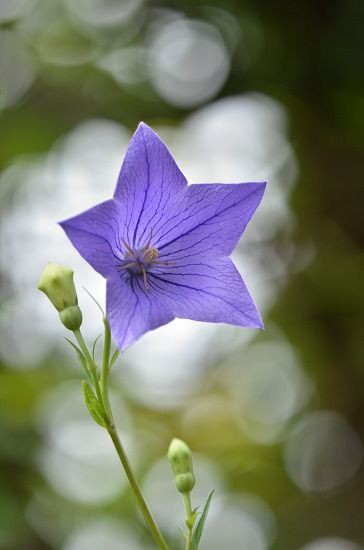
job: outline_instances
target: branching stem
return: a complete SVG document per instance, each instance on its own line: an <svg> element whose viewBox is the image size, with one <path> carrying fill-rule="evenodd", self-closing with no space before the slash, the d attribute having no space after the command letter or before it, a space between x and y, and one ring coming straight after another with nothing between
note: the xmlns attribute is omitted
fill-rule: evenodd
<svg viewBox="0 0 364 550"><path fill-rule="evenodd" d="M114 445L130 485L146 523L156 543L161 550L169 550L168 546L163 537L150 511L143 495L136 480L124 448L119 437L113 418L109 397L108 384L108 378L110 371L110 362L111 334L109 324L105 316L104 318L104 344L100 380L98 376L96 364L92 358L80 330L74 331L75 336L86 359L88 368L94 383L97 397L104 410L109 421L106 428Z"/></svg>
<svg viewBox="0 0 364 550"><path fill-rule="evenodd" d="M97 373L97 368L96 364L91 355L85 342L82 334L80 329L76 329L74 332L75 337L86 359L87 366L90 374L94 383L97 396L98 400L102 402L101 390L99 381Z"/></svg>

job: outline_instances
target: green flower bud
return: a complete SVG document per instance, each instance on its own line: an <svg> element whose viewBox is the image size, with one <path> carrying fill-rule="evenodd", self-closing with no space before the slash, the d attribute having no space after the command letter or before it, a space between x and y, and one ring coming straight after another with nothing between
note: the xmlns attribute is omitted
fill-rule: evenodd
<svg viewBox="0 0 364 550"><path fill-rule="evenodd" d="M188 473L184 474L178 474L175 478L175 484L178 491L183 494L191 492L194 487L195 483L195 478L193 474L194 473Z"/></svg>
<svg viewBox="0 0 364 550"><path fill-rule="evenodd" d="M194 488L195 480L193 473L192 458L192 454L188 446L180 439L173 439L169 447L168 454L168 459L171 465L175 480L176 486L179 492L184 493L188 493Z"/></svg>
<svg viewBox="0 0 364 550"><path fill-rule="evenodd" d="M65 309L58 313L61 321L66 328L72 331L76 330L81 327L82 321L82 313L78 305L72 306Z"/></svg>
<svg viewBox="0 0 364 550"><path fill-rule="evenodd" d="M58 264L52 263L48 263L41 276L38 285L38 289L45 293L51 302L60 314L61 322L70 330L76 330L81 326L82 320L82 314L78 304L77 295L73 279L73 270Z"/></svg>

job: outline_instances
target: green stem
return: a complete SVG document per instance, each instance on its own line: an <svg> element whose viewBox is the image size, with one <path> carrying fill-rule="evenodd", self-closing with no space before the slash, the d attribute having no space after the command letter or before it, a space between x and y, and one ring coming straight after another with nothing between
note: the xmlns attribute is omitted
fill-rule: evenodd
<svg viewBox="0 0 364 550"><path fill-rule="evenodd" d="M138 485L131 468L130 464L118 435L114 424L107 429L112 440L121 462L131 487L137 500L137 502L147 524L156 542L161 550L168 550L168 546L165 541L148 507L146 503L143 495Z"/></svg>
<svg viewBox="0 0 364 550"><path fill-rule="evenodd" d="M100 380L101 388L102 401L105 409L110 419L113 425L112 413L109 399L108 388L108 380L110 359L111 339L111 334L109 325L108 320L104 316L104 343L102 363Z"/></svg>
<svg viewBox="0 0 364 550"><path fill-rule="evenodd" d="M185 506L186 524L188 528L188 533L186 539L185 546L185 550L191 550L192 544L192 526L190 526L190 522L192 515L192 509L191 502L190 493L183 493L184 505Z"/></svg>
<svg viewBox="0 0 364 550"><path fill-rule="evenodd" d="M165 550L169 549L150 511L136 480L127 456L116 429L113 418L112 411L109 399L108 384L108 377L110 370L110 360L111 336L108 320L104 317L104 346L100 380L101 384L101 401L110 420L107 430L111 438L116 450L140 509L149 528L149 529L160 549Z"/></svg>
<svg viewBox="0 0 364 550"><path fill-rule="evenodd" d="M102 398L100 386L99 381L97 374L97 368L95 363L91 355L85 342L82 334L80 329L76 329L74 332L74 335L86 359L87 365L95 386L96 393L99 400L102 404Z"/></svg>

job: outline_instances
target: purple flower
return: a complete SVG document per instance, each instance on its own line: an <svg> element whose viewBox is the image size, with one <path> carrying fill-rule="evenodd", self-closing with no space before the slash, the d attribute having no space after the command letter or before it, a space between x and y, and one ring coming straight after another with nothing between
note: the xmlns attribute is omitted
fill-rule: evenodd
<svg viewBox="0 0 364 550"><path fill-rule="evenodd" d="M125 348L146 332L172 321L175 317L258 328L262 328L262 321L255 305L242 279L229 257L261 200L266 183L214 184L199 184L189 185L162 141L146 124L140 123L132 139L119 175L114 197L60 224L77 250L107 281L107 314L113 336L120 349Z"/></svg>

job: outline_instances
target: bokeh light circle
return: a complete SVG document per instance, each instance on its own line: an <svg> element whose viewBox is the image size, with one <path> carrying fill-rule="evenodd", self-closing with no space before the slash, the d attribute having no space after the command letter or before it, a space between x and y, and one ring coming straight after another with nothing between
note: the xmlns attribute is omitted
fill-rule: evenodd
<svg viewBox="0 0 364 550"><path fill-rule="evenodd" d="M201 550L221 550L222 548L233 549L243 549L268 550L271 540L272 533L266 530L267 515L271 526L274 522L273 517L265 503L256 498L254 509L250 509L246 502L243 495L241 499L235 498L227 495L223 496L216 495L208 515L201 544Z"/></svg>
<svg viewBox="0 0 364 550"><path fill-rule="evenodd" d="M304 492L324 493L335 489L355 476L362 462L363 456L363 447L358 435L346 420L336 412L330 411L317 411L306 416L298 425L285 447L285 461L288 474L297 486Z"/></svg>
<svg viewBox="0 0 364 550"><path fill-rule="evenodd" d="M335 537L327 537L314 540L300 549L303 550L363 550L363 547L353 542L346 539Z"/></svg>
<svg viewBox="0 0 364 550"><path fill-rule="evenodd" d="M65 498L76 502L92 504L104 503L114 499L118 496L126 484L126 479L120 470L121 467L113 446L106 432L99 427L90 417L84 402L79 380L66 382L47 392L39 403L35 415L36 424L43 436L44 444L39 451L37 460L40 470L54 490ZM121 434L130 455L135 459L133 448L129 416L125 405L121 404L120 400L112 399L114 403L114 409L116 422L120 421L123 429Z"/></svg>
<svg viewBox="0 0 364 550"><path fill-rule="evenodd" d="M292 347L282 339L276 341L254 344L247 349L242 360L237 358L227 379L227 383L233 396L237 412L237 418L244 433L254 440L261 443L271 443L279 439L283 435L287 423L305 406L313 392L312 384L301 368L297 357Z"/></svg>
<svg viewBox="0 0 364 550"><path fill-rule="evenodd" d="M123 24L133 17L143 4L143 0L66 0L67 5L72 14L85 24L91 26L108 28Z"/></svg>
<svg viewBox="0 0 364 550"><path fill-rule="evenodd" d="M148 59L149 75L152 83L160 96L170 103L180 107L190 107L195 106L214 97L227 78L230 68L230 61L229 54L219 30L208 23L196 20L181 19L177 18L161 25L153 32L148 49Z"/></svg>
<svg viewBox="0 0 364 550"><path fill-rule="evenodd" d="M130 527L122 522L118 519L113 519L108 517L102 518L102 517L80 526L69 535L66 541L62 546L62 550L119 550L123 548L126 550L142 550L150 548L140 541Z"/></svg>

